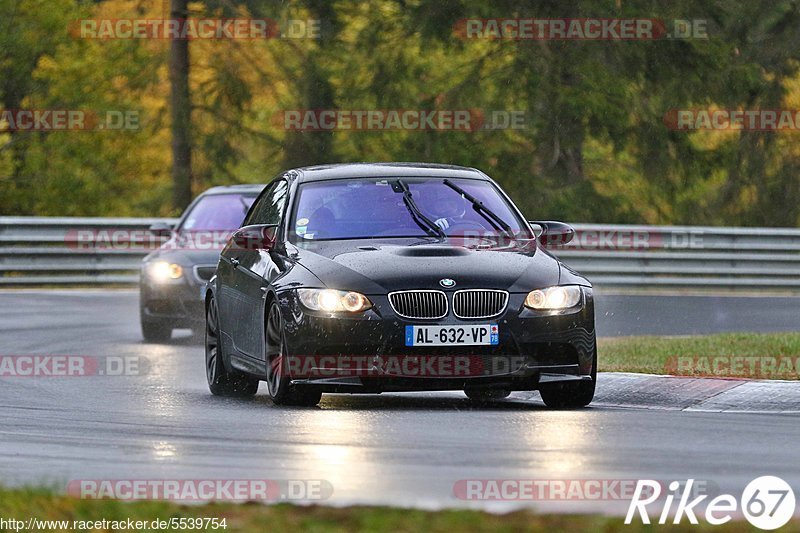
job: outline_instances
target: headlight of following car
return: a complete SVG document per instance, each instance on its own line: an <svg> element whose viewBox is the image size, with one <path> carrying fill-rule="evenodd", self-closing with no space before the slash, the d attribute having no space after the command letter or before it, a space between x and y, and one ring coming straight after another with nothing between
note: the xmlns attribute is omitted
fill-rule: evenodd
<svg viewBox="0 0 800 533"><path fill-rule="evenodd" d="M182 277L183 273L183 269L180 265L173 263L169 263L165 261L158 261L147 264L147 272L152 279L158 282L164 282L170 280L176 280Z"/></svg>
<svg viewBox="0 0 800 533"><path fill-rule="evenodd" d="M372 307L372 304L368 298L361 293L350 291L343 291L328 289L298 289L298 295L302 304L310 310L328 312L343 312L354 313L366 311Z"/></svg>
<svg viewBox="0 0 800 533"><path fill-rule="evenodd" d="M530 308L538 310L558 310L567 309L575 306L580 302L581 296L581 290L579 286L575 285L567 285L563 286L556 286L532 291L526 296L525 305Z"/></svg>

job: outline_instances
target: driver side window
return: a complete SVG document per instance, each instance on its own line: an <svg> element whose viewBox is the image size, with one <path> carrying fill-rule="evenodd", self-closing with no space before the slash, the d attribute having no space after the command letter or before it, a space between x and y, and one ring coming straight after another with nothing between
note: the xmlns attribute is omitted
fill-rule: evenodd
<svg viewBox="0 0 800 533"><path fill-rule="evenodd" d="M261 197L248 218L246 225L261 224L280 224L284 211L288 195L288 184L285 180L281 180L269 188Z"/></svg>

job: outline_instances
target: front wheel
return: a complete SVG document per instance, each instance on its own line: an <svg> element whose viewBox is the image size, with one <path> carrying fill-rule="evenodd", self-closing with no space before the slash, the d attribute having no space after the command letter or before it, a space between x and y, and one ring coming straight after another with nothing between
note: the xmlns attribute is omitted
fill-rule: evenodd
<svg viewBox="0 0 800 533"><path fill-rule="evenodd" d="M212 394L222 396L246 397L256 394L260 380L232 369L228 371L225 366L223 358L223 349L220 340L220 334L217 305L213 296L206 305L205 356L206 375L209 388Z"/></svg>
<svg viewBox="0 0 800 533"><path fill-rule="evenodd" d="M552 408L575 408L584 407L591 403L595 392L597 375L596 371L597 367L597 353L595 348L592 366L591 381L580 381L561 383L557 383L542 385L539 390L542 399L546 406Z"/></svg>
<svg viewBox="0 0 800 533"><path fill-rule="evenodd" d="M311 406L317 405L321 399L322 393L313 388L307 387L303 388L292 385L290 376L285 370L285 359L288 353L283 326L283 321L279 305L273 301L270 307L266 323L266 343L267 383L269 395L275 405L288 405Z"/></svg>
<svg viewBox="0 0 800 533"><path fill-rule="evenodd" d="M146 342L155 343L165 342L171 339L172 331L172 327L163 322L154 320L141 316L140 319L142 335Z"/></svg>

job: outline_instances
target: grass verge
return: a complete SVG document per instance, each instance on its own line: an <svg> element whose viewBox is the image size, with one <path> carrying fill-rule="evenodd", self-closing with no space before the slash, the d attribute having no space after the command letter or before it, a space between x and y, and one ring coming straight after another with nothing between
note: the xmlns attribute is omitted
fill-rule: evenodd
<svg viewBox="0 0 800 533"><path fill-rule="evenodd" d="M800 333L733 333L701 336L673 337L631 337L598 339L599 371L637 372L656 374L676 374L683 375L774 379L800 379Z"/></svg>
<svg viewBox="0 0 800 533"><path fill-rule="evenodd" d="M501 515L469 510L424 511L383 507L354 507L342 508L307 506L218 503L199 505L180 505L168 502L142 501L129 503L111 500L84 500L58 495L43 489L0 489L0 519L26 521L32 517L41 520L69 521L69 527L50 527L41 523L34 529L38 531L89 531L73 526L74 522L116 521L125 522L129 519L151 523L154 519L167 520L174 518L226 518L226 529L215 530L227 532L301 531L320 532L420 532L454 532L591 531L615 532L620 531L631 532L650 531L653 527L640 524L624 525L622 518L594 515L570 515L536 514L530 511L521 511ZM740 532L753 530L746 522L738 521L719 526L709 526L701 521L701 525L657 526L658 530L704 532ZM104 531L136 531L123 526L116 529L110 524ZM5 531L16 531L5 523ZM156 530L149 526L143 530ZM209 528L202 531L215 531Z"/></svg>

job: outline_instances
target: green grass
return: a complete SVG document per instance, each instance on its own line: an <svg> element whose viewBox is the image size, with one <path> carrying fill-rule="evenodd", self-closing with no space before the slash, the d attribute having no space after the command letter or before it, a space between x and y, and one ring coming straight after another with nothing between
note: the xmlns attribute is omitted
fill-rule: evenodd
<svg viewBox="0 0 800 533"><path fill-rule="evenodd" d="M144 501L128 503L110 500L84 500L58 495L43 489L24 489L14 490L0 489L0 518L22 520L32 517L43 520L95 521L100 520L139 520L151 522L155 519L167 520L173 517L189 517L226 518L228 528L216 530L227 532L303 531L316 532L420 532L484 532L567 531L637 532L653 530L637 523L626 526L621 518L595 515L539 515L527 510L499 515L476 511L452 510L434 512L382 507L359 507L337 508L333 507L218 503L202 505L181 505L165 502ZM696 532L728 532L753 531L749 524L740 521L720 526L709 526L701 521L701 525L655 526L658 530ZM63 531L82 531L70 527Z"/></svg>
<svg viewBox="0 0 800 533"><path fill-rule="evenodd" d="M701 358L688 369L685 365L678 373L682 375L712 375L723 376L786 379L798 379L797 359L800 355L800 333L774 333L766 334L744 333L734 333L702 336L676 337L632 337L600 339L598 349L599 371L639 372L657 374L674 374L676 369L676 359L681 358L684 366L689 358ZM710 357L749 357L739 371L732 365L715 369L704 366ZM773 371L768 365L769 359L782 358ZM752 372L752 364L756 364L756 372Z"/></svg>

